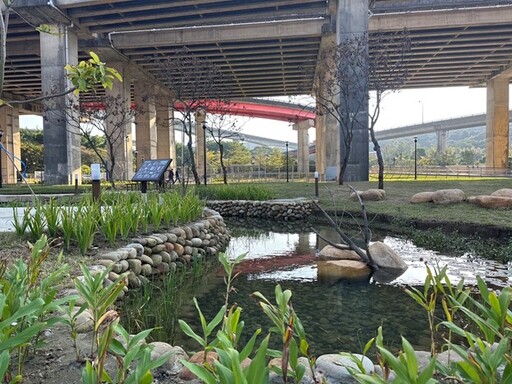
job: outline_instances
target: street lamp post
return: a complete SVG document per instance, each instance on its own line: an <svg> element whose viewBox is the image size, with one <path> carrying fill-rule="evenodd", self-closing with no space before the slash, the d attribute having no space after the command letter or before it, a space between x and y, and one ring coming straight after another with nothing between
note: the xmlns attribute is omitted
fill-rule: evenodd
<svg viewBox="0 0 512 384"><path fill-rule="evenodd" d="M422 101L421 100L417 101L420 103L421 107L421 123L424 124L424 106Z"/></svg>
<svg viewBox="0 0 512 384"><path fill-rule="evenodd" d="M2 141L3 134L4 134L3 130L0 130L0 188L3 188L3 181L2 164L2 154L3 146L1 141Z"/></svg>
<svg viewBox="0 0 512 384"><path fill-rule="evenodd" d="M207 167L206 163L207 159L206 150L206 128L207 128L206 124L203 124L204 135L203 139L203 167L204 181L204 185L207 185Z"/></svg>
<svg viewBox="0 0 512 384"><path fill-rule="evenodd" d="M286 181L288 184L289 180L289 148L289 144L287 140L285 144L286 148Z"/></svg>
<svg viewBox="0 0 512 384"><path fill-rule="evenodd" d="M414 179L417 180L417 138L418 137L414 136Z"/></svg>

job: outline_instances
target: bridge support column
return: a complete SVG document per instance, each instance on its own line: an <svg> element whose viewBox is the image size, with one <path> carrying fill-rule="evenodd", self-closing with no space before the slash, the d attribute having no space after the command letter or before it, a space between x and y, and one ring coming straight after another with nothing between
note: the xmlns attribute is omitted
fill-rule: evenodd
<svg viewBox="0 0 512 384"><path fill-rule="evenodd" d="M204 146L205 134L205 129L202 129L206 119L206 111L203 109L199 109L196 111L195 120L195 160L197 172L202 182L204 179L204 165L205 167L204 158L205 150Z"/></svg>
<svg viewBox="0 0 512 384"><path fill-rule="evenodd" d="M298 139L298 150L297 152L298 170L299 173L306 173L306 178L309 171L309 136L308 131L314 123L312 120L305 120L298 123L294 124L293 129L297 131Z"/></svg>
<svg viewBox="0 0 512 384"><path fill-rule="evenodd" d="M168 158L172 159L171 168L176 164L176 147L174 134L173 109L163 94L162 97L165 101L158 103L156 110L157 140L157 157L164 159Z"/></svg>
<svg viewBox="0 0 512 384"><path fill-rule="evenodd" d="M45 103L45 114L48 118L43 120L44 140L44 154L45 174L44 178L45 184L68 184L73 182L75 174L81 181L81 165L80 134L78 125L72 123L77 119L65 110L70 98L77 98L72 93L64 96L53 98ZM52 33L40 33L42 93L48 94L62 93L72 88L66 77L67 71L63 68L68 64L72 65L78 63L78 50L77 37L71 29L61 24L51 24Z"/></svg>
<svg viewBox="0 0 512 384"><path fill-rule="evenodd" d="M508 168L509 144L509 78L497 77L488 82L487 87L487 106L486 137L486 166L494 168Z"/></svg>
<svg viewBox="0 0 512 384"><path fill-rule="evenodd" d="M3 136L0 138L3 147L12 155L10 156L7 155L3 149L0 153L2 168L0 172L2 172L2 184L15 184L17 181L17 168L22 172L23 170L20 161L21 154L20 145L19 118L19 109L17 108L5 107L0 109L0 128L3 132ZM13 154L15 156L13 164L11 159Z"/></svg>
<svg viewBox="0 0 512 384"><path fill-rule="evenodd" d="M352 93L348 96L348 100L340 100L340 105L349 105L340 112L340 117L349 121L353 121L352 128L352 132L344 132L339 128L340 154L340 164L347 150L350 150L347 166L343 176L343 181L347 182L354 181L368 181L369 175L369 141L368 118L368 72L364 65L358 68L349 62L350 76L355 76L358 82ZM338 0L337 19L336 25L337 29L337 40L339 44L351 39L365 36L368 31L368 19L369 15L368 0ZM352 134L351 146L347 149L346 138L348 134Z"/></svg>
<svg viewBox="0 0 512 384"><path fill-rule="evenodd" d="M156 111L155 107L153 89L148 92L147 87L147 82L140 80L136 80L134 84L134 98L135 104L140 111L135 118L136 130L137 170L144 160L153 159L157 159L157 147L156 143L157 139L156 128Z"/></svg>
<svg viewBox="0 0 512 384"><path fill-rule="evenodd" d="M110 111L105 122L107 135L111 137L113 148L108 150L112 150L115 161L115 165L113 171L112 179L116 181L121 180L129 180L133 175L132 130L131 111L131 95L130 90L131 80L129 72L125 65L121 63L109 63L109 66L117 70L123 78L123 82L116 81L113 85L112 89L106 89L107 100L112 97L112 106L119 111L113 110Z"/></svg>
<svg viewBox="0 0 512 384"><path fill-rule="evenodd" d="M446 151L447 143L448 131L444 130L438 130L437 132L436 130L437 144L437 153L440 154L445 152Z"/></svg>

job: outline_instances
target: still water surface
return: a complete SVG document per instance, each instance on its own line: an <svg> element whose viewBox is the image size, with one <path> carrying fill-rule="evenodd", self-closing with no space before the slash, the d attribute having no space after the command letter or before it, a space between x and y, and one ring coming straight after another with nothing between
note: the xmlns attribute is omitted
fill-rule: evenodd
<svg viewBox="0 0 512 384"><path fill-rule="evenodd" d="M399 346L401 336L405 336L415 348L428 350L430 341L427 321L424 311L403 291L407 285L422 286L425 276L425 263L432 265L449 265L449 275L452 282L457 282L462 278L470 284L475 283L477 274L481 276L492 286L499 288L512 283L511 266L481 259L474 255L452 256L442 255L415 246L409 241L394 236L382 236L377 239L387 244L399 254L409 266L407 271L390 283L341 281L324 280L318 273L316 254L325 244L315 233L308 231L286 231L251 228L242 229L238 225L227 251L231 258L247 251L246 261L241 265L240 274L234 284L237 291L231 294L230 301L243 308L243 318L246 323L245 335L248 339L253 331L260 326L265 332L271 325L250 296L252 292L259 291L273 301L275 285L279 284L285 289L291 289L293 306L302 321L314 353L319 354L343 351L360 352L367 341L374 336L377 328L382 324L386 345ZM206 318L212 319L224 302L224 283L220 273L216 270L199 284L183 294L188 296L176 310L176 315L198 329L198 317L190 299L195 295ZM160 333L175 345L183 345L186 350L198 350L199 346L178 331L174 334ZM336 234L328 228L319 228L323 236L336 241ZM156 298L155 305L145 307L158 309L165 298Z"/></svg>

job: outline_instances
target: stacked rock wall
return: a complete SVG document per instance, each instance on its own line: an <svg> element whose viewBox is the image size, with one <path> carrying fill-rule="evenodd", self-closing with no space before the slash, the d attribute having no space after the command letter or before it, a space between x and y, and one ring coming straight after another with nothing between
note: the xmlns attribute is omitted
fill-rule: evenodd
<svg viewBox="0 0 512 384"><path fill-rule="evenodd" d="M289 200L253 201L242 200L232 201L209 201L208 206L218 212L222 217L243 217L266 218L282 221L286 221L303 220L312 214L312 201L303 199L291 199Z"/></svg>
<svg viewBox="0 0 512 384"><path fill-rule="evenodd" d="M172 273L181 266L187 266L193 261L210 257L225 249L230 239L230 235L222 218L216 211L206 208L203 219L170 230L166 233L154 234L133 239L131 243L124 247L99 255L96 264L111 267L110 280L115 280L121 273L128 273L128 288L137 288L151 276L163 274Z"/></svg>

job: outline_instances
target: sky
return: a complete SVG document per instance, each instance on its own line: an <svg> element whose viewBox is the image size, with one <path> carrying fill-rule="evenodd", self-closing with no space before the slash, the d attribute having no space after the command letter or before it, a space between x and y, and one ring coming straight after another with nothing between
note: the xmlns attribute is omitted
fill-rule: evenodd
<svg viewBox="0 0 512 384"><path fill-rule="evenodd" d="M377 123L376 130L388 129L413 124L438 120L475 114L486 113L486 88L450 87L444 88L431 88L407 90L387 95L383 100L380 118ZM249 119L243 126L242 132L284 141L297 142L297 135L290 124L286 122L281 122L265 119ZM42 127L42 118L35 116L20 116L20 126L29 128ZM309 134L310 142L314 141L315 137L314 129L310 129ZM176 140L181 141L181 134L177 133ZM512 86L509 92L512 96Z"/></svg>

